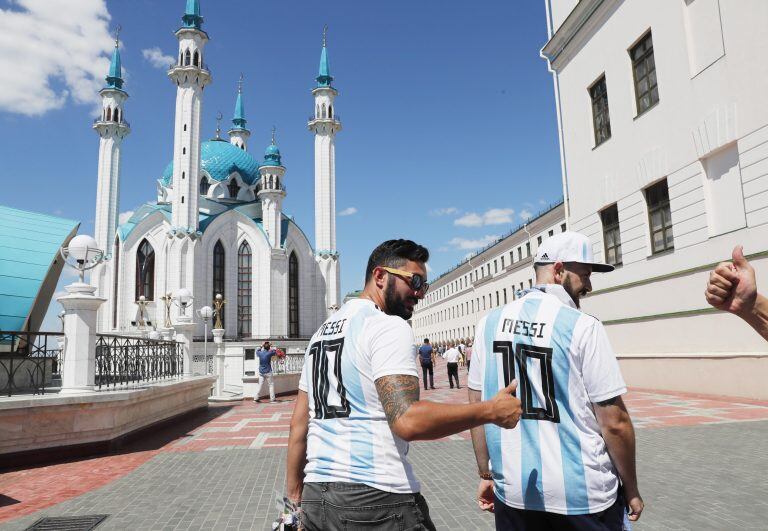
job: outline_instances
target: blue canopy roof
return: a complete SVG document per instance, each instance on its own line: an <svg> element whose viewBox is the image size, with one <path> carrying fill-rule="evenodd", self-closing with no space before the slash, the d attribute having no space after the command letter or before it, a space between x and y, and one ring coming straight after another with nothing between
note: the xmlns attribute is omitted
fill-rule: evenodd
<svg viewBox="0 0 768 531"><path fill-rule="evenodd" d="M250 185L257 181L260 177L258 170L260 165L249 153L223 140L212 140L201 143L201 156L202 170L206 171L211 178L220 182L225 181L232 172L237 171L245 182ZM168 186L172 183L173 169L173 161L166 168L160 179L163 186Z"/></svg>
<svg viewBox="0 0 768 531"><path fill-rule="evenodd" d="M76 233L79 225L77 221L0 206L0 330L10 331L19 330L38 330L52 297L64 264L59 252L60 247L65 246Z"/></svg>
<svg viewBox="0 0 768 531"><path fill-rule="evenodd" d="M316 79L318 83L318 87L330 87L334 79L330 73L329 59L328 58L327 49L325 45L322 46L321 56L319 68L319 74Z"/></svg>
<svg viewBox="0 0 768 531"><path fill-rule="evenodd" d="M106 78L108 88L122 89L123 84L121 64L121 58L118 44L116 43L112 56L108 75Z"/></svg>

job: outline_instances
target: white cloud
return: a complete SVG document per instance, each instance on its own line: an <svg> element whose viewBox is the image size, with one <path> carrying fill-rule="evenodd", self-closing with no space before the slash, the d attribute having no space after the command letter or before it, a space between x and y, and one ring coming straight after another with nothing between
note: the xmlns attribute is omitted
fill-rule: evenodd
<svg viewBox="0 0 768 531"><path fill-rule="evenodd" d="M118 219L118 224L121 225L127 222L134 213L133 209L125 212L120 213Z"/></svg>
<svg viewBox="0 0 768 531"><path fill-rule="evenodd" d="M153 67L165 70L172 64L175 62L175 58L169 55L165 55L159 47L154 47L152 48L142 50L142 55Z"/></svg>
<svg viewBox="0 0 768 531"><path fill-rule="evenodd" d="M478 227L483 225L483 217L475 213L469 213L455 220L454 221L454 225L458 226L473 227Z"/></svg>
<svg viewBox="0 0 768 531"><path fill-rule="evenodd" d="M514 209L503 209L495 208L489 210L482 214L473 213L469 213L453 221L455 226L476 227L490 225L511 224L513 221Z"/></svg>
<svg viewBox="0 0 768 531"><path fill-rule="evenodd" d="M451 239L448 243L456 249L461 250L475 250L486 246L494 242L499 239L499 235L487 235L477 239L467 239L458 237Z"/></svg>
<svg viewBox="0 0 768 531"><path fill-rule="evenodd" d="M358 212L357 208L353 207L349 207L345 209L338 212L338 216L349 216L357 213Z"/></svg>
<svg viewBox="0 0 768 531"><path fill-rule="evenodd" d="M61 108L70 100L80 104L97 104L99 100L98 92L109 69L109 55L114 45L109 29L110 17L105 0L9 0L11 8L0 10L0 110L30 116L40 116L51 110Z"/></svg>
<svg viewBox="0 0 768 531"><path fill-rule="evenodd" d="M520 213L520 217L523 221L527 221L529 220L533 217L532 213L528 210L527 209L523 209Z"/></svg>
<svg viewBox="0 0 768 531"><path fill-rule="evenodd" d="M433 270L429 264L430 263L425 263L426 269L428 273L432 273L433 271Z"/></svg>
<svg viewBox="0 0 768 531"><path fill-rule="evenodd" d="M459 210L454 207L448 207L444 208L432 209L429 213L432 216L436 216L436 217L449 215L458 214Z"/></svg>

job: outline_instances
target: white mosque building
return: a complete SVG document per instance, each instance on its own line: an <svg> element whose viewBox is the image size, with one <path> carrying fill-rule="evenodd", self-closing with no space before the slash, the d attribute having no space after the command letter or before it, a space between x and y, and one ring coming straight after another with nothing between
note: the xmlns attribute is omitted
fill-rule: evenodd
<svg viewBox="0 0 768 531"><path fill-rule="evenodd" d="M204 58L209 35L202 29L199 0L187 0L182 26L175 32L179 45L178 59L167 73L177 92L174 131L173 159L157 179L156 199L138 207L128 221L118 226L121 143L131 131L123 110L129 94L124 90L119 49L116 43L105 87L100 91L104 110L93 126L100 138L95 225L95 237L108 259L94 270L91 280L105 301L98 313L99 333L138 333L140 325L161 329L166 324L164 296L186 288L193 296L192 306L183 312L188 315L203 306L212 306L217 293L227 301L222 314L226 339L309 337L331 311L339 305L339 259L335 237L335 136L342 128L335 111L335 91L324 41L316 87L312 90L315 111L307 126L315 136L315 247L291 217L283 212L286 174L274 136L261 161L249 151L249 136L242 95L239 89L229 139L201 140L201 114L205 87L213 80ZM173 322L179 317L181 310L175 304L170 312ZM138 300L147 301L145 314L139 315ZM203 336L203 323L197 318L196 336Z"/></svg>

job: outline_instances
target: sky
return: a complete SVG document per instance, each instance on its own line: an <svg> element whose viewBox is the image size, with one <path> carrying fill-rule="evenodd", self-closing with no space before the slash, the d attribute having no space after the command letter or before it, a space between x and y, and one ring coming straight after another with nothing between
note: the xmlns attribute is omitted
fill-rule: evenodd
<svg viewBox="0 0 768 531"><path fill-rule="evenodd" d="M448 0L365 2L354 0L256 2L252 0L200 0L205 29L210 37L205 58L214 80L204 91L203 139L214 137L217 111L224 115L223 131L230 125L240 73L244 76L243 96L251 137L248 150L261 161L274 125L287 172L285 208L314 243L314 140L305 123L311 113L324 24L328 25L328 53L338 95L335 107L344 125L336 140L337 245L341 255L342 294L361 288L368 255L377 244L389 238L410 238L430 248L429 275L434 278L562 197L557 127L552 78L538 52L547 40L544 0L489 0L471 3ZM176 31L186 0L0 0L0 160L3 166L0 204L80 220L80 233L93 234L99 136L90 127L99 107L98 91L107 72L115 28L119 23L125 89L130 95L124 111L132 131L123 143L119 210L124 213L156 198L156 181L172 156L175 89L166 76L167 65L177 53ZM59 284L73 281L71 272Z"/></svg>

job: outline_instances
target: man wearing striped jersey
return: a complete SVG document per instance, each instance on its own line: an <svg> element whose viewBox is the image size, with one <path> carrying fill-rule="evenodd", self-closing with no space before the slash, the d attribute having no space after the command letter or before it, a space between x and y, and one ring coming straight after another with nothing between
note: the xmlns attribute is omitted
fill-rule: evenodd
<svg viewBox="0 0 768 531"><path fill-rule="evenodd" d="M631 521L637 520L643 509L643 502L638 491L635 466L635 437L631 420L622 400L626 387L603 326L598 320L578 310L580 297L591 291L590 273L612 271L614 266L594 262L588 237L577 233L566 232L551 237L540 245L535 259L536 285L515 301L491 312L478 322L468 383L471 403L479 402L516 379L523 412L516 430L505 430L492 426L472 428L472 437L481 480L477 491L480 508L494 512L497 530L622 530L625 512Z"/></svg>
<svg viewBox="0 0 768 531"><path fill-rule="evenodd" d="M409 440L441 438L487 423L512 429L519 419L520 401L512 396L516 384L504 386L488 400L472 404L450 405L420 400L414 336L406 320L411 317L415 305L428 289L426 269L428 250L410 240L391 240L383 243L372 252L367 265L364 290L360 298L349 301L329 318L312 337L306 355L290 429L286 477L287 499L301 507L303 527L308 530L364 529L434 529L427 505L420 493L420 486L407 459Z"/></svg>

